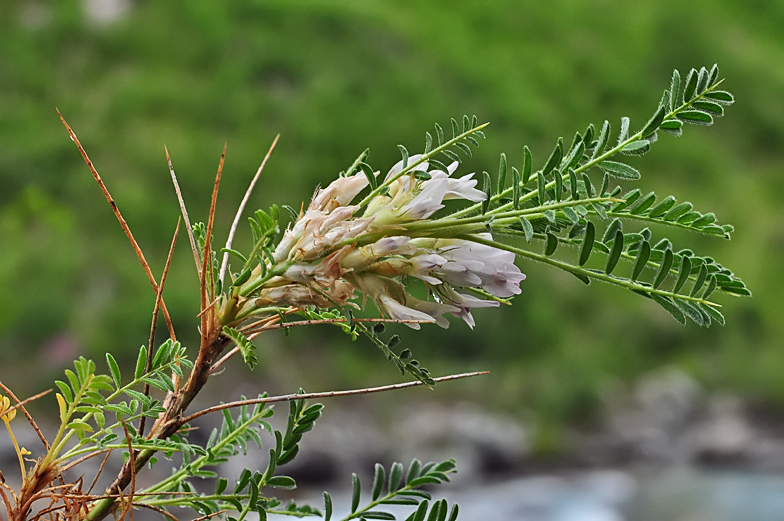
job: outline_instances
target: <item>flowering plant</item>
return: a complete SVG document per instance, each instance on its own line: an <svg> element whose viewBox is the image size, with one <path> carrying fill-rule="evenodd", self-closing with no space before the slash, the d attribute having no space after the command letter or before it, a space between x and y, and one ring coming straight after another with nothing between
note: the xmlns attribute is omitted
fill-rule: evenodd
<svg viewBox="0 0 784 521"><path fill-rule="evenodd" d="M640 172L616 156L638 156L648 152L661 132L680 136L685 123L710 125L734 99L719 87L718 68L691 70L682 83L677 70L652 117L634 134L626 117L612 145L610 123L577 132L568 149L561 138L541 168L534 169L531 151L526 147L521 168L509 167L503 153L495 181L487 172L458 174L461 161L485 135L475 116L451 121L451 139L437 123L434 136L426 132L424 152L413 155L400 145L401 160L384 175L368 166L366 150L328 186L317 189L307 208L277 207L256 211L250 219L253 246L246 254L231 247L250 192L267 161L268 153L239 208L224 248L214 252L213 221L223 166L221 157L207 223L191 224L170 159L169 165L200 281L200 345L193 362L177 340L162 296L169 264L157 281L106 187L71 128L62 120L129 238L157 295L148 347L142 347L130 381L110 353L105 356L109 374L96 374L96 363L81 357L57 384L60 426L53 438L46 438L24 407L29 400L20 400L4 385L0 414L7 428L19 408L42 439L43 450L17 447L23 484L17 492L0 481L0 492L10 520L49 518L101 520L110 514L121 517L134 508L148 508L174 519L168 508L188 505L203 518L224 514L239 521L254 511L264 519L270 514L332 517L332 497L326 493L323 512L309 506L283 505L265 492L270 488L293 489L295 480L275 471L296 457L302 437L321 415L321 404L308 405L308 399L436 383L479 373L434 378L394 336L386 340L384 322L401 323L418 330L425 322L448 328L451 315L474 327L473 309L499 306L518 294L525 278L514 259L534 260L567 271L586 284L596 280L627 288L659 304L681 324L689 319L704 327L725 320L712 298L717 294L749 295L743 281L712 258L677 249L667 237L655 241L648 225L684 229L729 239L733 227L717 224L715 214L696 211L691 203L611 186L611 181L637 182ZM253 340L268 330L318 324L336 324L353 338L364 334L413 382L373 389L244 399L188 414L188 407L216 370L239 352L251 370L258 361ZM395 519L382 505L394 504L415 506L409 520L457 518L457 511L419 487L448 480L456 465L451 460L423 465L415 459L406 472L398 462L387 471L377 464L369 503L360 509L361 485L356 474L349 519ZM275 437L265 471L243 470L231 491L227 479L209 469L246 450L249 441L262 446L263 430ZM104 458L98 476L115 453L123 455L115 480L100 494L84 488L83 478L71 479L68 471L96 455ZM169 458L179 453L180 467L159 483L137 488L135 476L162 456ZM204 445L188 441L190 425L203 415L222 410L225 420ZM275 431L266 421L273 413L269 403L290 402L286 431ZM159 312L167 323L169 338L153 350ZM195 477L215 480L213 493L196 493L191 481ZM623 222L639 223L643 228L624 232ZM563 244L577 247L577 253L557 253ZM281 209L291 214L284 228Z"/></svg>

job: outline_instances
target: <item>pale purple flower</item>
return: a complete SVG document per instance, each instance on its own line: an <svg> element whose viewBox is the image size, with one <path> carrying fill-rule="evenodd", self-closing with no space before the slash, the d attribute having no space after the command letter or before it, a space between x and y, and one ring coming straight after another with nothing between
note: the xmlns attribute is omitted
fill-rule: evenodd
<svg viewBox="0 0 784 521"><path fill-rule="evenodd" d="M385 237L370 245L369 248L373 255L379 257L391 255L408 255L416 253L416 248L410 243L411 238L407 236L392 236L390 237Z"/></svg>
<svg viewBox="0 0 784 521"><path fill-rule="evenodd" d="M449 304L420 300L406 293L406 298L405 303L407 307L420 311L421 311L430 316L435 320L436 324L445 329L449 327L449 321L441 315L448 313L456 314L459 313L459 308Z"/></svg>
<svg viewBox="0 0 784 521"><path fill-rule="evenodd" d="M362 217L354 217L361 207L348 205L369 183L363 175L339 178L324 189L317 190L309 207L286 233L273 254L275 262L290 261L287 270L279 278L286 283L292 282L306 288L287 300L293 305L302 305L309 301L321 308L323 298L310 297L310 292L327 291L338 301L345 302L352 294L346 286L359 290L364 299L371 298L384 314L394 320L435 322L442 327L448 327L447 312L461 318L472 328L475 324L471 309L496 306L500 303L457 292L454 288L479 288L496 297L509 297L521 292L519 285L525 277L514 263L515 254L494 247L462 239L412 238L405 235L383 236L392 233L407 233L404 224L427 219L443 207L446 199L462 199L474 202L486 201L487 195L476 188L477 182L473 173L455 179L451 177L458 167L457 161L441 169L428 170L429 164L425 160L408 173L425 172L430 176L404 175L389 183L385 195L379 194L370 201ZM405 276L417 277L427 284L436 302L417 299L406 292ZM386 177L387 181L401 173L404 166L401 161L392 167ZM422 159L422 154L409 157L409 165ZM418 322L408 326L419 330ZM481 234L482 238L491 238L490 234Z"/></svg>
<svg viewBox="0 0 784 521"><path fill-rule="evenodd" d="M490 246L462 240L455 240L451 246L440 249L439 253L454 264L447 263L444 273L446 281L459 286L462 281L479 279L480 283L471 285L480 287L494 296L505 298L521 293L519 283L526 278L514 263L515 257L514 253L503 250ZM478 263L483 264L480 268Z"/></svg>
<svg viewBox="0 0 784 521"><path fill-rule="evenodd" d="M448 190L448 179L436 179L422 183L422 190L402 209L402 213L399 216L400 221L408 221L426 219L444 206L442 202Z"/></svg>
<svg viewBox="0 0 784 521"><path fill-rule="evenodd" d="M369 183L364 174L337 178L324 189L317 189L309 207L285 234L273 253L274 262L280 262L292 256L304 259L314 259L326 250L342 241L353 238L365 231L373 218L353 219L353 214L358 210L359 206L346 206Z"/></svg>
<svg viewBox="0 0 784 521"><path fill-rule="evenodd" d="M436 290L438 296L443 302L448 303L458 308L458 312L452 312L452 314L463 319L472 330L476 324L470 310L474 308L500 307L500 303L496 301L477 298L473 296L456 292L452 287L447 284L441 284Z"/></svg>
<svg viewBox="0 0 784 521"><path fill-rule="evenodd" d="M414 255L417 251L416 247L411 244L411 238L406 236L393 236L391 237L385 237L369 245L357 248L350 252L344 259L342 264L346 269L355 270L363 270L372 264L377 262L384 258Z"/></svg>
<svg viewBox="0 0 784 521"><path fill-rule="evenodd" d="M405 274L414 276L431 284L442 284L441 280L430 275L430 273L442 267L448 262L446 258L436 254L423 254L412 257L409 262L408 266L405 270Z"/></svg>
<svg viewBox="0 0 784 521"><path fill-rule="evenodd" d="M425 313L406 306L400 303L388 295L380 295L377 301L383 308L385 312L391 319L403 321L414 320L430 322L436 322L433 317ZM408 323L406 325L413 329L420 329L420 323Z"/></svg>
<svg viewBox="0 0 784 521"><path fill-rule="evenodd" d="M283 304L301 308L313 305L323 308L332 307L334 303L345 304L354 297L355 287L344 280L337 280L331 288L326 288L321 292L317 292L304 285L295 283L263 289L254 301L254 306L258 308L269 306L279 306Z"/></svg>
<svg viewBox="0 0 784 521"><path fill-rule="evenodd" d="M432 268L427 272L421 270L412 274L431 283L435 283L425 278L434 278L459 287L480 287L492 295L505 298L521 293L519 283L526 278L514 263L515 257L513 253L490 246L459 239L434 240L430 239L416 239L411 242L429 252L433 252L448 261Z"/></svg>

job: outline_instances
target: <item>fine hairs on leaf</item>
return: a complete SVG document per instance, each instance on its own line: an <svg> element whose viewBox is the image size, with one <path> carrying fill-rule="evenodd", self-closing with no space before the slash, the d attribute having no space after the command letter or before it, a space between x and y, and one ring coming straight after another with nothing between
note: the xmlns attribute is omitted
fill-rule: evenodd
<svg viewBox="0 0 784 521"><path fill-rule="evenodd" d="M659 194L644 188L645 155L661 147L664 134L682 136L689 125L712 125L734 101L715 66L674 73L656 105L639 112L641 119L623 116L616 132L608 121L591 123L569 141L557 138L551 148L535 152L523 144L519 155L500 153L498 167L464 173L489 124L466 114L426 133L422 153L397 145L400 161L381 170L371 166L367 149L323 188L318 188L308 204L275 205L249 213L247 229L238 227L253 189L279 138L274 140L240 202L225 243L214 238L219 189L224 172L226 145L221 155L204 223L191 223L167 148L165 156L195 262L199 294L198 347L178 343L166 303L164 287L177 237L176 231L159 283L104 182L71 127L61 119L141 263L155 296L150 333L133 364L107 351L105 371L83 355L54 384L52 421L59 427L46 438L24 406L46 392L21 401L1 382L0 413L17 453L22 486L16 491L3 478L0 492L9 520L60 518L99 521L145 508L172 520L183 506L204 520L219 515L235 521L279 515L332 519L336 511L350 512L343 519L396 519L389 506L408 506L407 521L455 521L460 509L431 494L457 470L455 461L375 464L372 481L363 483L356 472L351 477L352 496L339 509L327 491L322 507L279 501L273 494L298 486L287 470L300 453L302 439L316 428L325 408L314 400L435 385L488 373L482 371L436 377L416 358L427 352L389 324L416 330L429 326L481 328L471 311L511 304L526 278L516 261L527 269L537 263L570 273L584 283L604 282L643 296L681 324L725 325L717 298L752 295L740 277L711 256L677 245L666 234L676 229L717 239L730 239L734 227L679 195ZM273 397L261 390L256 398L204 396L212 404L191 411L194 398L236 353L249 368L274 366L266 341L270 331L324 325L340 328L350 339L370 343L408 381L369 388L308 393L290 381L292 393ZM269 455L264 468L244 468L235 475L222 475L221 464L244 455L254 445ZM19 447L10 425L19 409L41 440L40 448ZM285 428L274 429L269 421L276 402L289 402ZM220 425L202 438L191 435L205 415L216 415ZM147 473L164 457L175 467L165 478ZM160 309L169 336L161 341L155 327ZM123 464L114 476L105 476L111 456ZM247 233L248 248L234 247L235 233ZM103 490L93 491L98 482L109 484ZM102 462L97 470L84 462Z"/></svg>

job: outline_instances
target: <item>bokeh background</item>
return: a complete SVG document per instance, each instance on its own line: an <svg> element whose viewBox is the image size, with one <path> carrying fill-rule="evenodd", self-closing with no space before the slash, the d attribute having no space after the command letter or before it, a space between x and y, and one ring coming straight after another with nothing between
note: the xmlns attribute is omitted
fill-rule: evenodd
<svg viewBox="0 0 784 521"><path fill-rule="evenodd" d="M622 115L641 125L654 109L674 69L718 65L737 101L714 127L689 127L681 139L663 135L650 154L632 161L643 173L642 185L662 195L671 192L737 228L732 241L676 235L733 269L754 292L754 298L721 298L728 325L701 329L692 324L682 328L653 303L613 287L585 286L572 277L538 265L524 264L524 291L512 307L478 314L474 332L456 321L448 331L398 332L434 374L481 369L493 371L485 379L441 387L439 399L469 401L526 423L530 461L568 461L574 433L602 429L609 402L634 392L650 374L677 374L707 395L727 393L774 425L784 424L783 271L784 241L784 175L784 3L776 1L636 2L553 0L548 2L490 1L263 1L3 0L0 11L0 377L24 395L41 389L80 353L102 361L105 350L129 361L146 341L154 296L135 256L54 111L57 106L79 136L158 274L179 213L162 149L168 146L193 220L205 220L214 175L224 143L229 143L215 234L224 237L241 196L276 133L282 136L251 200L252 208L286 203L296 208L370 146L370 163L383 172L398 159L396 143L417 152L433 124L468 113L490 122L488 137L465 169L494 171L503 150L512 165L521 165L524 143L533 150L535 166L544 162L556 139L608 119L616 129ZM343 388L397 381L399 375L367 341L350 342L335 328L273 336L259 344L264 363L251 375L238 371L253 385L276 390ZM187 243L180 241L164 296L184 344L196 344L197 282ZM241 230L240 245L247 244L247 230Z"/></svg>

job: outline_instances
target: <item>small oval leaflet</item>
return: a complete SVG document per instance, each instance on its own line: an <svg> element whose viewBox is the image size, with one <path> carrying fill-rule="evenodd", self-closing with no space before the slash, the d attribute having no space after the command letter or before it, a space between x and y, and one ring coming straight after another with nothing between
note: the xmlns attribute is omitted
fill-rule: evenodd
<svg viewBox="0 0 784 521"><path fill-rule="evenodd" d="M593 246L595 239L595 226L592 221L588 221L586 228L585 235L582 244L580 252L579 261L579 265L582 266L586 263L592 251Z"/></svg>
<svg viewBox="0 0 784 521"><path fill-rule="evenodd" d="M598 164L599 168L610 175L617 178L629 180L639 180L641 176L638 170L624 163L606 160Z"/></svg>

